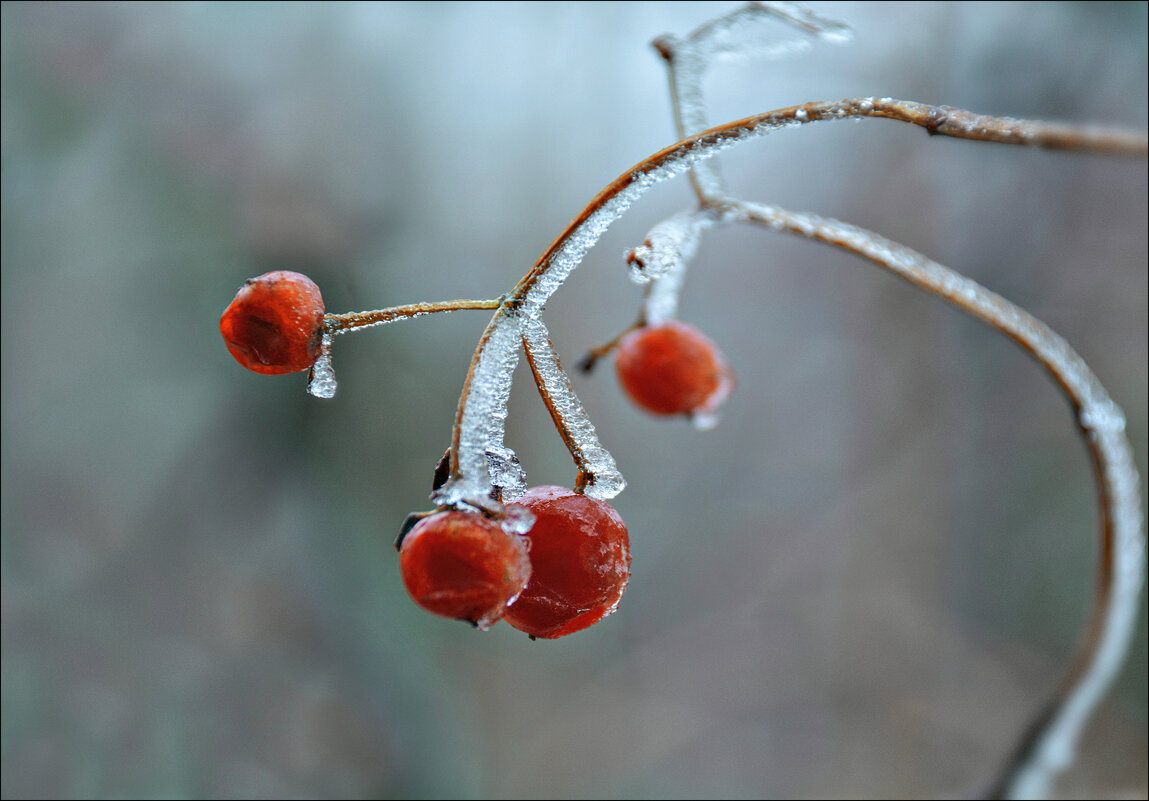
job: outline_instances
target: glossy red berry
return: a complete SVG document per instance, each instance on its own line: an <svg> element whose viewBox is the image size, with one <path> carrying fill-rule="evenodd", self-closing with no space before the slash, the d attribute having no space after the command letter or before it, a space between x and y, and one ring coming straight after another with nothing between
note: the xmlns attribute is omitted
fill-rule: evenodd
<svg viewBox="0 0 1149 801"><path fill-rule="evenodd" d="M499 621L507 608L526 587L531 571L524 539L503 529L498 522L475 512L445 511L424 517L406 533L400 546L400 569L407 591L418 605L437 615L468 621L482 630Z"/></svg>
<svg viewBox="0 0 1149 801"><path fill-rule="evenodd" d="M531 579L523 593L507 610L505 618L510 625L535 637L551 639L565 636L589 627L615 611L629 581L631 560L627 528L618 513L608 504L561 487L542 486L532 488L514 501L535 514L536 522L527 534L532 571Z"/></svg>
<svg viewBox="0 0 1149 801"><path fill-rule="evenodd" d="M717 346L694 327L675 319L658 325L641 328L628 334L619 345L616 366L618 377L625 391L638 406L656 415L710 415L726 400L734 386L734 376Z"/></svg>
<svg viewBox="0 0 1149 801"><path fill-rule="evenodd" d="M306 276L292 271L274 271L246 281L221 317L220 328L230 353L246 368L264 374L282 374L310 369L319 355L325 310L324 303L318 286Z"/></svg>

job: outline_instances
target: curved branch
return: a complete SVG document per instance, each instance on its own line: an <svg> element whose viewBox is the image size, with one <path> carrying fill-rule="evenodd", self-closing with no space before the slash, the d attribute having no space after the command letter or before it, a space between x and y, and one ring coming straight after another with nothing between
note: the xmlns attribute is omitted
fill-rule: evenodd
<svg viewBox="0 0 1149 801"><path fill-rule="evenodd" d="M1036 318L990 290L904 246L866 230L831 219L791 212L774 206L729 201L725 206L735 217L777 230L798 234L851 251L887 269L1001 331L1027 350L1058 383L1074 410L1093 460L1101 510L1098 582L1091 621L1069 671L1056 693L1035 717L991 789L992 797L1029 798L1048 796L1055 776L1071 764L1082 729L1119 670L1132 637L1143 576L1145 543L1138 474L1125 431L1125 417L1090 368L1062 337Z"/></svg>
<svg viewBox="0 0 1149 801"><path fill-rule="evenodd" d="M1045 148L1139 157L1149 156L1149 134L1118 128L1084 127L974 114L960 109L892 99L868 97L806 104L779 109L721 125L675 143L640 162L603 189L570 224L508 296L508 302L521 302L562 260L574 240L590 240L581 250L584 254L610 223L601 221L599 214L617 204L619 215L650 187L666 180L744 140L769 134L781 128L819 121L875 117L917 125L933 135Z"/></svg>

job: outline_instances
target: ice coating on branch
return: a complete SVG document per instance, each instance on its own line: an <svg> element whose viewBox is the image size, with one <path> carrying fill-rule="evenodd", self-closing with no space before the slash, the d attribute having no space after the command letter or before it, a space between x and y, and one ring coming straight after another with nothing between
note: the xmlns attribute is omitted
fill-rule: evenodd
<svg viewBox="0 0 1149 801"><path fill-rule="evenodd" d="M337 389L337 383L332 363L332 347L333 335L329 332L324 332L322 336L319 354L310 371L307 389L308 393L317 398L330 399L335 396Z"/></svg>
<svg viewBox="0 0 1149 801"><path fill-rule="evenodd" d="M644 244L627 252L626 260L631 269L630 276L635 283L643 284L673 271L683 263L692 259L698 247L701 231L713 225L715 221L714 214L708 210L692 210L679 213L659 223L650 230Z"/></svg>
<svg viewBox="0 0 1149 801"><path fill-rule="evenodd" d="M1088 431L1106 431L1123 432L1126 427L1126 420L1123 410L1111 401L1096 400L1088 406L1082 408L1079 414L1079 421L1082 427Z"/></svg>
<svg viewBox="0 0 1149 801"><path fill-rule="evenodd" d="M675 316L679 297L686 270L696 253L702 231L714 226L720 219L719 213L711 209L699 209L676 214L652 228L644 244L628 252L627 261L631 268L631 279L638 283L650 282L643 300L643 316L647 324L657 325Z"/></svg>
<svg viewBox="0 0 1149 801"><path fill-rule="evenodd" d="M606 501L616 496L624 489L626 484L612 456L601 444L587 413L575 394L568 375L562 367L555 352L545 325L537 318L527 318L523 324L524 340L529 360L540 389L549 399L549 407L572 453L584 484L581 488L586 496Z"/></svg>
<svg viewBox="0 0 1149 801"><path fill-rule="evenodd" d="M467 503L483 505L493 486L505 486L513 493L516 484L502 467L503 440L510 386L521 340L523 319L537 320L547 302L613 222L653 185L680 175L741 140L799 123L782 118L760 121L681 146L661 160L657 166L639 169L620 180L625 184L594 209L545 256L534 272L534 278L516 310L500 310L495 314L474 367L459 422L458 474L431 496L440 506ZM709 57L752 43L760 51L764 39L750 32L751 24L764 14L791 22L803 30L833 41L845 38L845 26L820 19L796 3L753 4L711 26L712 34L697 32L679 44L687 51L680 70L676 58L671 68L686 75L676 90L689 96L679 107L696 110L701 121L695 131L705 126L701 97L701 77ZM614 492L613 487L605 487L589 492ZM656 310L665 302L656 300ZM496 454L493 461L486 454Z"/></svg>
<svg viewBox="0 0 1149 801"><path fill-rule="evenodd" d="M745 126L678 146L655 166L639 169L620 179L621 187L585 216L577 227L567 232L537 266L517 308L502 307L496 312L488 328L474 367L459 422L459 473L432 494L432 500L439 506L452 506L462 503L486 509L493 505L487 498L496 483L487 453L502 454L510 387L523 335L523 320L537 321L546 303L614 221L620 218L650 187L688 171L692 166L750 137L763 135L798 123L781 117L753 122ZM586 493L615 491L608 481L603 488ZM507 479L498 469L498 481Z"/></svg>
<svg viewBox="0 0 1149 801"><path fill-rule="evenodd" d="M1102 477L1103 493L1109 497L1114 535L1114 554L1106 561L1115 568L1109 592L1109 604L1092 659L1032 749L1032 753L1006 787L1004 797L1019 798L1042 798L1051 797L1055 775L1072 764L1080 735L1124 663L1138 614L1139 600L1144 577L1145 546L1139 482L1129 443L1124 434L1124 416L1112 401L1098 400L1096 409L1082 408L1078 418L1095 445L1107 455L1107 464ZM1086 424L1087 419L1099 427L1093 428Z"/></svg>
<svg viewBox="0 0 1149 801"><path fill-rule="evenodd" d="M636 170L625 177L625 185L586 216L578 227L560 239L556 247L544 257L536 279L526 294L521 310L526 316L537 317L548 299L565 280L614 221L619 219L650 187L688 171L698 163L715 155L745 139L797 124L791 120L781 118L760 120L741 128L733 128L721 134L682 144L668 155L656 166Z"/></svg>
<svg viewBox="0 0 1149 801"><path fill-rule="evenodd" d="M802 4L794 2L753 2L697 29L690 38L707 51L708 57L753 57L776 58L810 46L810 36L834 43L844 43L852 40L853 30L844 23L820 16Z"/></svg>
<svg viewBox="0 0 1149 801"><path fill-rule="evenodd" d="M453 506L464 502L484 509L490 505L487 499L492 489L506 481L511 492L519 485L521 470L508 470L508 465L518 463L512 452L504 444L507 407L514 369L518 362L521 339L521 318L517 313L500 311L495 315L484 334L484 343L473 366L468 395L459 423L458 475L450 479L430 496L438 506Z"/></svg>

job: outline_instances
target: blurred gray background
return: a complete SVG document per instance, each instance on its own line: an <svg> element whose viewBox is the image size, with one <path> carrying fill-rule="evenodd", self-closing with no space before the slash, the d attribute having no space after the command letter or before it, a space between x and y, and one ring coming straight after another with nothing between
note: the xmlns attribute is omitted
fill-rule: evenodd
<svg viewBox="0 0 1149 801"><path fill-rule="evenodd" d="M648 44L659 33L685 33L736 3L549 3L545 4L3 3L2 790L5 797L802 797L958 795L978 789L1057 681L1088 615L1095 564L1096 511L1088 458L1063 399L1040 369L995 332L843 252L752 228L711 233L689 277L681 314L721 344L741 379L718 429L704 433L638 413L620 393L609 366L574 383L631 485L615 502L632 532L634 579L616 616L567 640L534 643L504 624L483 635L418 610L404 594L391 541L407 512L426 507L433 468L447 444L459 390L486 312L412 321L337 340L338 398L324 403L304 394L304 375L270 378L241 370L219 339L217 318L245 277L284 267L311 274L333 312L505 292L603 184L673 139L663 66ZM1126 411L1139 469L1147 469L1146 162L946 140L900 124L872 120L790 129L725 155L722 171L741 196L832 216L875 229L973 277L1045 319L1082 353ZM816 3L816 9L855 26L852 46L818 46L791 61L720 66L708 80L713 122L811 100L886 95L1015 116L1146 126L1146 4ZM613 228L550 304L546 320L567 364L632 321L640 290L626 279L621 254L659 220L693 203L686 180L658 187ZM1147 792L1145 612L1129 662L1060 791L1069 796ZM574 482L572 465L523 370L512 400L509 436L534 484Z"/></svg>

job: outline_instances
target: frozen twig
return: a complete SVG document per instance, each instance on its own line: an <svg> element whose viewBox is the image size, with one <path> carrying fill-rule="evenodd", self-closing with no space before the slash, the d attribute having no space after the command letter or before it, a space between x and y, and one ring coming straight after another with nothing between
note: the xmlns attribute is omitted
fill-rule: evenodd
<svg viewBox="0 0 1149 801"><path fill-rule="evenodd" d="M579 472L575 489L591 497L606 500L617 496L625 487L625 481L620 473L612 456L601 444L590 420L574 392L567 374L561 366L544 324L536 318L529 318L523 324L525 353L541 396L564 443L574 459Z"/></svg>
<svg viewBox="0 0 1149 801"><path fill-rule="evenodd" d="M332 363L332 344L335 335L377 326L400 320L436 313L468 309L495 309L500 305L501 299L487 300L460 300L409 304L378 310L324 315L322 337L318 356L309 373L307 388L308 393L318 398L329 399L334 397L338 386Z"/></svg>
<svg viewBox="0 0 1149 801"><path fill-rule="evenodd" d="M460 310L495 309L500 305L502 298L483 300L460 300L414 303L377 310L324 315L325 332L336 335L351 331L382 325L400 320L423 316L434 313L447 312Z"/></svg>
<svg viewBox="0 0 1149 801"><path fill-rule="evenodd" d="M651 43L666 61L677 134L681 140L708 128L702 82L706 71L712 62L725 57L744 57L777 58L809 47L813 39L841 44L852 39L852 31L845 23L821 17L800 4L791 2L752 2L728 14L704 24L683 38L665 35ZM715 161L696 164L691 171L691 181L701 201L721 197L726 191Z"/></svg>

